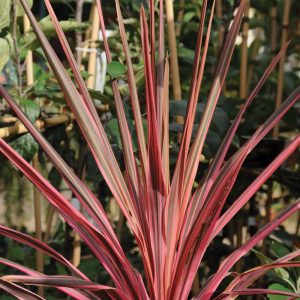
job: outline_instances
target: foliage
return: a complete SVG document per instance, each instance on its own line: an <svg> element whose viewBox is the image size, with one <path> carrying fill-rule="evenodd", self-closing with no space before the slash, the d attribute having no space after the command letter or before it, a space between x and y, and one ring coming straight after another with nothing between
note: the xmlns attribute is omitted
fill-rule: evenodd
<svg viewBox="0 0 300 300"><path fill-rule="evenodd" d="M169 107L169 66L168 57L164 51L163 1L159 1L158 48L156 58L154 37L148 34L155 28L149 28L144 7L140 11L140 28L144 66L145 98L145 117L137 87L136 80L119 1L116 0L116 11L126 64L129 96L137 147L135 152L133 135L129 124L116 77L123 76L125 69L113 68L110 74L125 169L123 173L113 151L65 36L49 1L45 2L74 77L76 84L72 81L29 8L27 0L20 0L68 104L93 155L95 162L112 194L119 205L135 238L143 264L143 270L136 270L124 252L101 203L75 174L56 151L37 129L4 87L0 86L1 94L41 147L92 219L93 223L80 211L76 210L64 196L1 138L0 150L42 193L71 227L77 232L109 274L115 286L109 287L90 280L87 276L51 247L28 235L0 225L0 234L32 247L45 253L66 267L72 275L45 275L6 259L0 259L0 263L11 267L27 275L5 275L0 280L0 287L14 296L29 299L42 299L19 284L42 285L55 288L76 299L188 299L196 273L211 242L275 171L300 146L300 135L291 141L242 193L229 208L225 208L226 201L248 155L300 98L300 87L296 88L284 102L227 161L224 160L246 110L258 94L288 46L287 43L272 60L255 86L228 130L207 171L198 182L197 175L201 156L210 128L219 124L213 120L214 114L222 112L217 105L228 71L247 1L241 0L228 32L205 102L205 106L197 105L203 79L213 20L215 0L208 11L208 1L203 1L192 73L192 80L190 84L185 119L179 151L174 170L170 168ZM214 275L205 284L194 299L221 299L241 295L264 294L284 295L294 297L298 295L295 291L286 291L248 288L269 269L288 267L299 267L299 262L292 260L299 256L299 249L274 261L240 274L223 290L214 294L235 263L300 208L299 198L241 246L225 258ZM101 3L97 0L97 6L108 64L113 62L105 31L105 27ZM199 108L201 112L193 135L195 122ZM150 10L150 26L154 26L153 14ZM143 123L147 126L146 134ZM207 27L204 36L205 22Z"/></svg>

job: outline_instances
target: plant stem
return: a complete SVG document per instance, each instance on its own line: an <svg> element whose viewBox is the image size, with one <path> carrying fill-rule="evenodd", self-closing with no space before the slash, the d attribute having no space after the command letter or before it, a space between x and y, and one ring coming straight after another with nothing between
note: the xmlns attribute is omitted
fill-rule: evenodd
<svg viewBox="0 0 300 300"><path fill-rule="evenodd" d="M87 87L91 89L95 89L96 75L97 43L98 39L100 23L99 16L96 7L95 3L93 3L91 11L92 20L91 35L91 41L90 48L94 50L89 53L88 66L88 71L89 77L87 80ZM72 261L75 266L79 266L81 259L81 240L79 234L75 233L73 244L73 250ZM77 0L76 17L77 21L82 19L82 12L83 0ZM79 50L77 53L77 62L80 67L81 61L81 54ZM80 45L82 41L82 36L78 36L76 40L77 46L81 46ZM79 177L84 177L84 161L81 169L79 172L81 176ZM81 149L79 156L80 156L80 159L85 156L85 149Z"/></svg>
<svg viewBox="0 0 300 300"><path fill-rule="evenodd" d="M277 94L276 99L275 106L276 110L282 103L283 94L284 80L284 70L286 58L286 54L284 53L280 61L279 66L278 82L277 87ZM288 31L290 12L291 4L291 0L285 0L284 3L284 9L282 27L281 46L282 46L287 42L288 36ZM274 138L278 138L280 129L280 124L278 123L274 128L273 132L273 136Z"/></svg>
<svg viewBox="0 0 300 300"><path fill-rule="evenodd" d="M30 49L27 53L26 60L26 80L27 86L29 86L33 85L34 81L33 62L33 54L31 50ZM24 33L27 33L30 29L30 22L26 14L23 18L24 29Z"/></svg>
<svg viewBox="0 0 300 300"><path fill-rule="evenodd" d="M84 0L77 0L76 5L76 11L75 18L77 22L81 23L82 21L82 17ZM82 41L82 33L81 31L77 31L76 34L76 47L81 47ZM81 51L77 50L76 55L76 60L79 66L81 66L82 55Z"/></svg>
<svg viewBox="0 0 300 300"><path fill-rule="evenodd" d="M41 195L38 189L34 185L33 189L34 193L34 209L36 238L42 241L42 220L41 199ZM29 50L26 57L26 81L28 87L34 84L33 61L33 56L32 51ZM42 252L36 250L36 271L43 273L44 269L44 257ZM30 23L28 18L26 14L23 16L24 34L30 30ZM32 165L38 172L39 170L38 153L32 158ZM41 285L38 288L38 294L43 297L44 293L44 289ZM19 76L19 85L22 79L22 74L20 71Z"/></svg>
<svg viewBox="0 0 300 300"><path fill-rule="evenodd" d="M274 55L277 48L277 12L278 14L277 4L275 0L274 2L271 9L271 49L272 55Z"/></svg>
<svg viewBox="0 0 300 300"><path fill-rule="evenodd" d="M179 3L179 10L177 18L177 19L176 36L179 37L181 33L182 25L184 14L184 10L185 0L180 0Z"/></svg>
<svg viewBox="0 0 300 300"><path fill-rule="evenodd" d="M52 205L49 205L49 211L47 219L46 229L44 237L44 243L46 243L47 244L50 238L51 232L51 230L55 214L55 210Z"/></svg>
<svg viewBox="0 0 300 300"><path fill-rule="evenodd" d="M79 151L79 158L77 163L78 167L76 171L77 176L83 180L84 180L86 171L86 166L85 161L87 149L86 145L82 144L81 145ZM81 239L79 234L75 233L74 239L73 242L73 246L72 263L76 266L80 265L81 259ZM81 210L82 210L82 206L80 205Z"/></svg>
<svg viewBox="0 0 300 300"><path fill-rule="evenodd" d="M55 126L67 123L71 120L72 116L71 117L67 115L61 115L59 116L50 118L42 120L38 120L35 122L35 126L39 129L41 130L46 128ZM0 138L5 138L12 137L18 135L23 134L28 132L27 128L22 124L20 123L16 123L15 125L7 127L0 128Z"/></svg>
<svg viewBox="0 0 300 300"><path fill-rule="evenodd" d="M20 52L18 47L17 36L17 31L18 27L17 20L18 16L17 15L17 4L16 0L14 0L13 3L13 17L12 30L12 34L14 53L15 63L17 70L18 81L17 88L19 97L22 97L22 69L21 65Z"/></svg>
<svg viewBox="0 0 300 300"><path fill-rule="evenodd" d="M240 73L241 71L240 78L240 96L241 100L246 98L248 93L247 89L248 87L247 78L248 58L248 41L249 21L249 17L250 1L249 1L246 8L244 16L244 20L242 28L242 32L241 59L241 68Z"/></svg>
<svg viewBox="0 0 300 300"><path fill-rule="evenodd" d="M257 57L259 50L261 46L261 38L262 28L258 28L257 30L256 28L256 36L254 41L252 44L252 49L250 55L250 64L247 77L248 77L247 83L248 85L247 90L251 89L250 88L250 85L252 81L254 73L254 67L256 64Z"/></svg>
<svg viewBox="0 0 300 300"><path fill-rule="evenodd" d="M218 43L219 47L218 48L218 52L220 52L221 51L224 39L224 35L225 31L224 25L222 25L219 27L218 34ZM216 14L219 20L221 21L223 18L222 0L217 0L216 3Z"/></svg>
<svg viewBox="0 0 300 300"><path fill-rule="evenodd" d="M41 195L37 187L35 185L34 187L34 208L35 224L36 238L42 241L42 222L41 213L42 215L41 206ZM43 273L44 269L44 257L42 252L38 251L36 253L36 270L39 272ZM38 171L40 171L38 159L38 154L37 154L33 157L32 162L32 164L34 168ZM41 285L38 288L38 294L41 296L45 295L44 294L44 289Z"/></svg>
<svg viewBox="0 0 300 300"><path fill-rule="evenodd" d="M169 46L171 53L170 58L171 74L171 78L173 93L174 100L182 100L182 96L180 76L179 70L177 50L176 39L174 19L173 1L171 0L166 0L166 13L167 17L168 35L168 40ZM183 124L185 119L181 116L177 116L175 121L179 124Z"/></svg>
<svg viewBox="0 0 300 300"><path fill-rule="evenodd" d="M87 80L87 87L91 89L95 89L96 72L96 68L97 48L97 44L100 24L99 17L95 4L93 4L92 9L92 24L91 39L91 43L90 48L96 50L89 53L88 67L88 71L89 77Z"/></svg>

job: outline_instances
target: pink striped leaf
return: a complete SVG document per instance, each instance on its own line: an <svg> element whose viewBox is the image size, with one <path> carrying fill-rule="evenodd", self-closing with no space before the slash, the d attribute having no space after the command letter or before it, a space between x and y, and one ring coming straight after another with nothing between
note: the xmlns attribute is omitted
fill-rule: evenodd
<svg viewBox="0 0 300 300"><path fill-rule="evenodd" d="M226 258L221 265L219 269L211 279L204 287L199 294L196 299L203 300L210 299L213 293L219 285L233 265L244 255L251 249L257 245L261 240L267 236L282 223L292 215L300 209L300 198L295 203L291 205L282 212L273 220L267 224L245 243L239 248Z"/></svg>
<svg viewBox="0 0 300 300"><path fill-rule="evenodd" d="M0 264L2 264L8 266L31 276L35 276L37 277L43 275L42 273L35 271L16 263L3 258L0 258ZM91 300L91 298L87 297L83 292L75 290L75 289L60 287L55 287L59 290L63 292L68 295L77 300Z"/></svg>
<svg viewBox="0 0 300 300"><path fill-rule="evenodd" d="M48 255L56 260L60 263L67 267L71 272L73 274L85 280L89 280L86 276L66 259L61 255L58 253L53 249L41 241L35 238L15 230L9 228L2 225L0 225L0 235L2 235L12 239L40 251Z"/></svg>
<svg viewBox="0 0 300 300"><path fill-rule="evenodd" d="M124 258L105 237L91 224L85 218L79 211L75 210L73 206L58 192L27 162L15 151L0 138L0 151L12 161L24 174L36 186L48 200L58 211L74 230L78 232L81 237L87 244L112 277L118 287L122 287L130 296L133 293L145 293L140 275L139 276L135 270L133 270L128 261L124 263ZM140 288L138 290L134 289L132 285Z"/></svg>
<svg viewBox="0 0 300 300"><path fill-rule="evenodd" d="M242 289L247 287L252 284L258 279L262 276L268 271L272 269L285 267L283 268L294 267L298 267L300 263L299 261L290 261L292 260L299 257L300 255L300 250L296 250L283 257L282 257L275 261L269 264L257 267L247 271L241 274L234 279L226 289L226 291L229 291L235 289Z"/></svg>
<svg viewBox="0 0 300 300"><path fill-rule="evenodd" d="M252 295L277 295L295 297L296 299L300 298L300 294L299 294L292 292L288 292L276 290L266 289L260 289L250 288L248 289L238 290L226 293L220 296L215 298L215 300L226 299L232 299L232 298L228 296L233 296Z"/></svg>
<svg viewBox="0 0 300 300"><path fill-rule="evenodd" d="M18 299L23 300L44 300L46 299L22 287L11 282L8 282L0 278L0 288Z"/></svg>
<svg viewBox="0 0 300 300"><path fill-rule="evenodd" d="M210 238L210 241L221 231L236 214L250 199L258 190L264 183L276 170L292 153L299 148L300 142L300 136L297 136L275 159L256 179L241 195L226 211L219 219L216 224L216 226Z"/></svg>
<svg viewBox="0 0 300 300"><path fill-rule="evenodd" d="M111 191L118 202L133 230L137 234L139 229L138 224L129 216L131 215L136 216L134 206L125 181L103 128L103 126L98 127L89 109L74 85L61 63L46 37L40 28L29 7L26 0L20 0L23 7L39 40L47 58L64 94L68 104L74 114L83 134L86 139L98 166Z"/></svg>
<svg viewBox="0 0 300 300"><path fill-rule="evenodd" d="M133 150L132 139L126 118L125 112L123 106L121 96L119 91L118 84L116 79L112 79L112 86L117 116L122 143L123 153L126 168L129 174L130 182L134 188L134 195L138 195L138 173L135 159ZM106 31L105 26L102 10L101 1L97 0L96 2L99 16L100 20L100 26L103 38L104 46L108 63L112 63L112 58L108 42L106 35ZM138 210L136 209L137 203L137 199L132 197L126 200L131 208L131 214L134 214L137 219L141 218L138 214ZM130 222L132 220L127 220Z"/></svg>
<svg viewBox="0 0 300 300"><path fill-rule="evenodd" d="M20 283L27 285L43 286L62 287L71 287L69 288L88 290L94 291L111 290L112 288L92 282L71 276L63 275L41 275L37 276L27 275L7 275L1 277L1 279L9 282Z"/></svg>
<svg viewBox="0 0 300 300"><path fill-rule="evenodd" d="M239 113L236 117L223 140L215 157L205 176L201 181L198 188L192 198L189 204L188 212L186 215L185 236L190 229L191 224L193 224L197 215L202 207L204 200L214 181L224 161L224 159L231 143L245 112L259 92L274 69L282 56L285 52L289 44L288 41L282 48L279 52L273 59L256 86L252 92L247 99L244 106L241 109Z"/></svg>
<svg viewBox="0 0 300 300"><path fill-rule="evenodd" d="M244 146L225 164L218 176L205 200L207 204L197 217L196 221L191 230L187 238L184 242L182 241L183 250L179 257L181 262L179 264L179 270L183 270L182 265L184 264L184 260L189 257L192 246L199 253L192 256L193 262L190 262L190 267L193 267L194 272L189 272L187 268L186 272L191 276L196 271L203 255L209 244L212 232L223 207L227 197L235 181L241 167L248 154L257 144L273 127L300 97L300 88L297 88L274 114L261 126ZM203 222L205 219L205 227L203 227ZM180 276L179 275L176 271L176 276ZM201 238L198 237L200 233Z"/></svg>
<svg viewBox="0 0 300 300"><path fill-rule="evenodd" d="M147 201L148 203L149 223L151 243L154 260L153 272L154 276L154 292L156 297L158 298L162 297L163 290L163 266L166 255L166 251L163 230L163 208L166 196L166 187L162 167L161 144L159 140L157 125L156 105L155 100L154 76L152 71L149 41L149 31L144 9L142 6L140 15L141 25L141 30L142 46L145 68L146 99L148 134L148 155L149 167L147 179L147 188L149 193Z"/></svg>
<svg viewBox="0 0 300 300"><path fill-rule="evenodd" d="M0 92L10 106L28 130L36 140L43 149L49 158L62 176L66 181L71 189L80 201L83 206L97 224L101 230L106 233L107 237L118 247L120 252L122 251L117 238L108 219L100 202L91 192L81 180L77 176L56 151L37 129L26 116L19 106L15 102L11 97L7 91L0 84Z"/></svg>
<svg viewBox="0 0 300 300"><path fill-rule="evenodd" d="M125 30L125 28L121 11L119 1L117 0L116 3L116 7L119 26L123 47L124 52L126 59L126 63L128 71L127 75L131 100L131 104L133 112L135 122L135 126L137 134L140 157L143 173L144 179L146 175L148 168L148 162L146 144L141 113L140 109L138 93L134 73L133 66L131 58L130 51Z"/></svg>

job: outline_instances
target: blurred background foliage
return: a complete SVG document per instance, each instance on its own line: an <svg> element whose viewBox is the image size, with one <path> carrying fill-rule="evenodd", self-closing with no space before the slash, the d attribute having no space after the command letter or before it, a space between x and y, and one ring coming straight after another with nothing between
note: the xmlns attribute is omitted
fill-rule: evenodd
<svg viewBox="0 0 300 300"><path fill-rule="evenodd" d="M47 128L44 133L46 137L72 168L85 179L107 208L126 252L136 266L140 263L135 244L119 210L116 206L90 154L78 133L77 125L73 122L63 96L33 32L24 33L23 10L12 0L1 0L0 21L0 69L2 81L33 122L65 114L69 117L68 122ZM299 84L300 68L300 1L292 0L288 25L282 26L285 0L251 0L249 20L249 27L247 47L247 75L246 90L250 91L258 81L273 57L280 50L282 30L287 30L291 43L287 51L284 76L283 99ZM238 233L245 238L275 215L276 211L289 203L295 195L299 195L300 181L299 153L296 153L265 185L254 199L237 217L223 234L212 245L212 251L219 253L220 258L239 243L239 237L235 231L239 226L242 231ZM125 59L117 25L114 1L102 0L105 11L105 20L110 33L109 41L115 65L108 65L104 90L100 91L92 87L89 92L94 99L117 158L122 161L122 150L110 84L110 77L117 77L132 135L135 141L134 127L125 74ZM176 115L184 116L186 110L192 71L194 52L201 9L201 0L174 0L178 55L183 101L170 101L171 163L176 161L178 152L178 135L184 127L176 122ZM242 53L242 33L237 44L223 91L207 139L198 176L203 175L228 127L244 101L240 93L240 85ZM28 224L32 218L32 187L4 158L0 156L1 196L1 222L25 231L33 230ZM231 198L235 198L276 155L283 148L286 141L300 131L300 107L298 103L281 122L280 137L265 139L246 161ZM93 0L83 1L83 7L78 20L78 0L55 0L51 1L72 48L91 48L87 38L91 30L92 22L91 13ZM214 74L216 63L222 47L222 38L226 33L238 1L223 0L214 18L205 73L197 110L195 129L201 117L206 99ZM237 149L274 109L278 83L278 72L273 72L268 81L248 110L231 147L230 153ZM147 9L148 0L121 0L121 4L142 107L144 112L144 80L140 38L139 11L141 4ZM279 228L260 250L260 254L252 253L246 257L244 265L248 268L267 256L273 259L280 256L279 250L289 251L299 245L299 219L295 218L292 224ZM20 135L10 135L6 137L17 151L29 162L38 153L40 167L51 182L62 191L69 192L57 172L47 160L31 136L27 133ZM71 259L73 237L71 232L45 203L43 215L44 230L48 231L47 242ZM63 63L65 59L42 0L31 0L32 9L40 21L41 27L55 48ZM9 257L31 266L35 265L34 251L2 238L0 244L0 255ZM95 281L106 282L108 278L102 267L98 266L83 245L80 268ZM17 120L3 100L0 104L0 130L17 124ZM286 280L281 280L283 275L279 273L270 273L266 282L270 284L278 284L287 289L291 288L289 280L295 284L295 274L284 274ZM27 86L25 58L29 50L33 51L34 62L33 69L34 84ZM198 278L206 278L219 266L207 256L206 265L201 268ZM47 258L44 262L48 274L65 273L63 269ZM85 79L89 77L88 71L89 55L81 50L82 73ZM275 48L271 40L274 21L276 25L275 34L277 38ZM51 290L46 299L59 299L60 295ZM98 54L103 50L102 41L95 43ZM8 272L7 268L1 266L0 271ZM78 35L82 40L78 45Z"/></svg>

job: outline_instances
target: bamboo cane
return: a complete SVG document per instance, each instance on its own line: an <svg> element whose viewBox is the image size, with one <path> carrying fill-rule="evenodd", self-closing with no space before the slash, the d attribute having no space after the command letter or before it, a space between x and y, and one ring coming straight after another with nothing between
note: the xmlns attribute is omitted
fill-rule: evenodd
<svg viewBox="0 0 300 300"><path fill-rule="evenodd" d="M240 98L244 100L247 96L248 91L247 90L248 86L247 79L248 59L248 41L249 21L249 17L250 1L249 1L245 10L243 26L242 24L242 35L241 56L241 60L240 89Z"/></svg>
<svg viewBox="0 0 300 300"><path fill-rule="evenodd" d="M85 32L85 39L82 43L82 44L83 49L79 51L82 51L81 59L86 59L88 54L88 49L90 45L91 32L92 28L90 25ZM90 14L89 18L89 22L92 23L93 21L93 11L92 8Z"/></svg>
<svg viewBox="0 0 300 300"><path fill-rule="evenodd" d="M41 195L38 189L34 186L34 210L35 222L36 238L42 241L42 218L41 199ZM36 267L37 271L43 273L44 269L44 260L43 253L37 250L36 255ZM38 171L40 170L39 165L38 158L38 154L35 154L32 160L32 164L34 168ZM38 287L38 294L43 297L44 291L43 287Z"/></svg>
<svg viewBox="0 0 300 300"><path fill-rule="evenodd" d="M7 123L16 123L18 120L18 118L11 116L4 116L0 118L0 122Z"/></svg>
<svg viewBox="0 0 300 300"><path fill-rule="evenodd" d="M46 228L44 238L44 243L46 243L47 244L50 238L52 226L55 215L55 211L52 205L50 205L49 210L49 211L46 223Z"/></svg>
<svg viewBox="0 0 300 300"><path fill-rule="evenodd" d="M96 8L96 4L94 3L93 2L91 13L92 18L91 37L91 41L90 48L95 51L90 51L89 53L88 66L88 71L89 77L87 80L87 87L91 89L95 88L96 74L96 70L97 48L97 44L99 33L100 22L98 12ZM76 232L74 237L73 244L73 248L72 261L75 266L79 266L81 259L81 241L80 237Z"/></svg>
<svg viewBox="0 0 300 300"><path fill-rule="evenodd" d="M35 122L35 126L40 130L42 130L46 128L55 126L63 124L70 122L71 119L72 121L73 116L71 115L58 115L60 116L45 119L43 120L38 120ZM23 134L28 132L27 128L22 124L17 122L15 125L7 127L1 128L0 129L0 138L9 138L18 135Z"/></svg>
<svg viewBox="0 0 300 300"><path fill-rule="evenodd" d="M223 45L224 41L225 31L225 27L222 23L219 27L218 32L218 42L217 55L220 55ZM222 0L217 0L216 3L216 12L217 18L221 21L223 21L223 13ZM225 94L227 90L226 81L225 81L223 86L222 93Z"/></svg>
<svg viewBox="0 0 300 300"><path fill-rule="evenodd" d="M263 30L262 28L258 28L257 30L256 28L256 37L254 41L252 46L252 50L250 54L250 58L251 64L249 67L247 78L248 78L247 83L248 85L247 90L249 90L252 80L254 73L254 67L257 56L261 45L261 35Z"/></svg>
<svg viewBox="0 0 300 300"><path fill-rule="evenodd" d="M183 19L184 15L184 10L185 0L180 0L179 3L179 10L177 18L176 37L180 36L181 32Z"/></svg>
<svg viewBox="0 0 300 300"><path fill-rule="evenodd" d="M34 79L33 64L33 54L31 50L30 49L27 53L26 60L26 77L27 85L30 86L34 83ZM25 33L29 31L30 29L30 22L27 16L28 15L24 15L24 19L23 17L24 23L24 31Z"/></svg>
<svg viewBox="0 0 300 300"><path fill-rule="evenodd" d="M277 15L278 11L277 6L277 1L273 0L273 2L270 15L271 15L271 29L270 38L271 50L272 56L274 56L277 48ZM266 211L265 224L266 224L270 221L271 217L271 205L273 200L272 193L272 185L271 183L268 187L267 199L265 207ZM268 246L266 240L263 241L262 253L267 256Z"/></svg>
<svg viewBox="0 0 300 300"><path fill-rule="evenodd" d="M99 17L96 7L95 2L92 7L92 24L91 39L91 43L90 48L95 50L89 52L88 69L89 78L87 80L87 87L91 89L94 89L95 85L96 75L96 68L97 48L97 44L99 32L99 28L100 24Z"/></svg>
<svg viewBox="0 0 300 300"><path fill-rule="evenodd" d="M42 220L41 199L41 195L38 189L33 185L34 197L34 214L36 237L37 239L42 240ZM32 51L29 50L26 57L26 76L27 86L30 86L34 84L33 59ZM36 251L36 271L43 273L44 269L44 260L43 253L39 251ZM24 30L25 33L30 30L30 22L26 14L25 14L23 18ZM38 153L32 158L32 165L38 172L39 170ZM44 288L40 286L38 288L38 294L43 297L44 293Z"/></svg>
<svg viewBox="0 0 300 300"><path fill-rule="evenodd" d="M274 55L277 48L277 14L278 10L277 9L276 0L275 0L272 6L271 11L271 47L272 55Z"/></svg>
<svg viewBox="0 0 300 300"><path fill-rule="evenodd" d="M282 103L283 94L284 80L284 69L286 58L286 54L284 53L280 61L279 66L278 80L277 87L277 94L276 99L275 106L276 110ZM287 42L288 36L288 30L290 14L291 4L291 0L285 0L284 3L284 9L282 27L281 46L282 46ZM280 124L277 124L274 128L273 132L273 136L274 138L278 138L280 129Z"/></svg>
<svg viewBox="0 0 300 300"><path fill-rule="evenodd" d="M194 295L196 295L199 293L200 287L199 289L200 285L200 281L199 278L198 273L197 273L194 279L192 287L192 291Z"/></svg>
<svg viewBox="0 0 300 300"><path fill-rule="evenodd" d="M244 238L243 225L243 219L239 219L237 220L236 233L236 247L239 248L244 242ZM236 272L241 273L243 264L242 260L239 260L236 264L234 269L235 269Z"/></svg>
<svg viewBox="0 0 300 300"><path fill-rule="evenodd" d="M82 52L77 48L81 47L82 41L82 33L83 32L79 31L77 32L76 33L76 45L77 49L76 56L76 60L79 66L81 66L82 54ZM81 23L82 21L82 16L84 0L77 0L76 3L76 11L75 18L77 22Z"/></svg>
<svg viewBox="0 0 300 300"><path fill-rule="evenodd" d="M225 29L223 25L221 25L218 30L218 43L219 47L218 49L219 53L221 51L224 39L224 37ZM217 0L216 3L216 14L219 20L221 20L223 19L223 15L222 0Z"/></svg>
<svg viewBox="0 0 300 300"><path fill-rule="evenodd" d="M166 0L166 12L168 32L168 40L169 46L171 53L170 58L171 76L171 80L174 100L182 100L182 96L180 76L179 70L177 50L176 39L175 27L174 18L173 1L171 0ZM177 116L175 121L179 124L183 124L185 119L181 116Z"/></svg>

